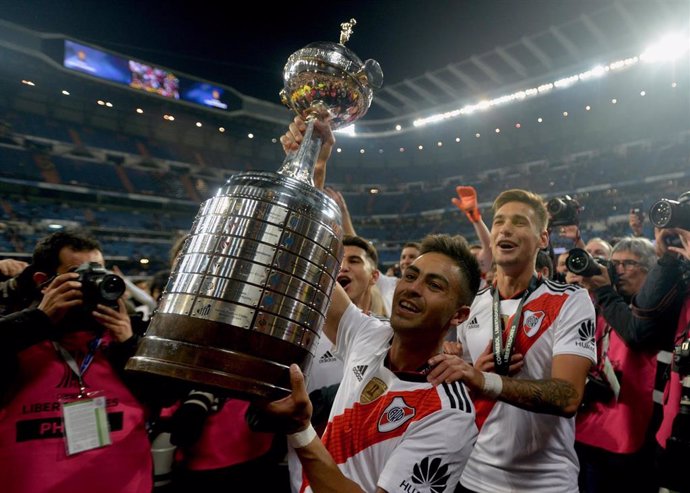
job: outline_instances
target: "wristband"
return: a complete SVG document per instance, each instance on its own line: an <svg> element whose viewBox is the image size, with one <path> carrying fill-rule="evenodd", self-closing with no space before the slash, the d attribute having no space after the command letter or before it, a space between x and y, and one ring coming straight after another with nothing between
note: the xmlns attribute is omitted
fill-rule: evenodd
<svg viewBox="0 0 690 493"><path fill-rule="evenodd" d="M483 394L487 397L495 399L502 393L503 384L501 376L495 373L482 372L484 379L484 383L482 389Z"/></svg>
<svg viewBox="0 0 690 493"><path fill-rule="evenodd" d="M478 208L473 208L466 211L465 212L465 213L468 218L472 223L476 223L480 221L481 220L481 216L480 212Z"/></svg>
<svg viewBox="0 0 690 493"><path fill-rule="evenodd" d="M311 424L304 430L291 434L287 435L288 444L296 449L306 447L310 443L317 437L317 433Z"/></svg>

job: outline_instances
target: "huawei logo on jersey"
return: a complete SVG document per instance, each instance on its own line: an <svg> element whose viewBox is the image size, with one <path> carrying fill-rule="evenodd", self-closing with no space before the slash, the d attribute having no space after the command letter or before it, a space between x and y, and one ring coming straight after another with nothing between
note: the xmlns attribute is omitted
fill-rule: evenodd
<svg viewBox="0 0 690 493"><path fill-rule="evenodd" d="M410 482L404 481L399 486L406 492L418 492L441 493L446 491L447 483L451 473L448 472L449 466L446 464L442 464L440 457L431 459L427 456L421 461L413 466L413 474Z"/></svg>
<svg viewBox="0 0 690 493"><path fill-rule="evenodd" d="M542 311L535 312L530 310L526 310L524 314L523 324L523 329L527 337L532 337L538 332L544 318L545 313Z"/></svg>
<svg viewBox="0 0 690 493"><path fill-rule="evenodd" d="M575 343L579 346L588 349L594 349L596 344L595 339L595 326L592 320L587 320L582 322L578 331L579 336L580 340Z"/></svg>
<svg viewBox="0 0 690 493"><path fill-rule="evenodd" d="M415 408L407 405L402 397L396 396L383 412L378 422L378 431L383 433L392 431L401 426L415 416L416 412Z"/></svg>

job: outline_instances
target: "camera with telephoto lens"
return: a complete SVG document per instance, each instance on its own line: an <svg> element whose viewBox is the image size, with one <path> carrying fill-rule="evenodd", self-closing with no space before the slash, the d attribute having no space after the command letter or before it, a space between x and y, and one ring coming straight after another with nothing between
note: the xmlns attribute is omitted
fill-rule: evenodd
<svg viewBox="0 0 690 493"><path fill-rule="evenodd" d="M124 280L106 269L98 263L94 262L89 262L81 264L73 271L79 274L78 281L82 283L83 302L84 306L87 310L91 310L98 304L106 305L117 310L118 306L117 300L124 294L126 288Z"/></svg>
<svg viewBox="0 0 690 493"><path fill-rule="evenodd" d="M601 274L600 266L606 267L611 283L615 285L617 278L617 274L613 265L609 260L599 257L595 258L585 250L580 248L572 248L569 252L566 262L567 269L574 274L586 277L590 277Z"/></svg>
<svg viewBox="0 0 690 493"><path fill-rule="evenodd" d="M568 195L564 195L566 196L554 198L548 201L546 207L549 214L549 227L558 226L575 225L579 224L579 218L578 218L581 207L577 200L573 199Z"/></svg>
<svg viewBox="0 0 690 493"><path fill-rule="evenodd" d="M650 220L655 227L663 229L672 228L678 228L690 230L690 191L681 194L677 201L665 198L663 198L652 205L649 211Z"/></svg>
<svg viewBox="0 0 690 493"><path fill-rule="evenodd" d="M189 447L198 441L202 434L205 422L210 415L220 410L225 401L211 393L201 390L191 390L186 398L173 414L171 419L170 428L171 435L170 440L173 445Z"/></svg>
<svg viewBox="0 0 690 493"><path fill-rule="evenodd" d="M678 372L681 383L680 409L673 421L671 435L667 441L665 450L663 455L661 478L660 482L662 486L673 491L688 491L688 480L685 471L687 467L687 460L690 455L690 338L686 338L683 342L676 346L673 353L672 371Z"/></svg>

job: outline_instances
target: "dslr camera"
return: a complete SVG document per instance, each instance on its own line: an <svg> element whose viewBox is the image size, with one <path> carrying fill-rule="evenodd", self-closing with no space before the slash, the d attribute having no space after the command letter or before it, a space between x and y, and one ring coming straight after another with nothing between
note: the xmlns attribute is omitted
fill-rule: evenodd
<svg viewBox="0 0 690 493"><path fill-rule="evenodd" d="M573 199L568 195L561 197L557 197L549 200L546 207L549 214L549 227L558 226L575 225L579 224L579 218L578 218L581 207L577 200Z"/></svg>
<svg viewBox="0 0 690 493"><path fill-rule="evenodd" d="M666 228L678 228L690 230L690 190L680 195L678 201L674 200L663 198L652 205L649 211L650 220L655 227L663 229Z"/></svg>
<svg viewBox="0 0 690 493"><path fill-rule="evenodd" d="M580 248L572 248L569 252L566 262L566 266L569 271L577 275L585 277L591 277L601 273L600 266L606 267L612 284L616 284L617 274L615 269L609 260L599 257L595 258L585 250Z"/></svg>
<svg viewBox="0 0 690 493"><path fill-rule="evenodd" d="M98 304L102 304L110 307L116 309L118 308L117 300L124 294L126 287L123 279L109 271L99 264L95 262L89 262L81 264L73 271L79 274L78 281L82 283L83 302L86 309L91 310Z"/></svg>

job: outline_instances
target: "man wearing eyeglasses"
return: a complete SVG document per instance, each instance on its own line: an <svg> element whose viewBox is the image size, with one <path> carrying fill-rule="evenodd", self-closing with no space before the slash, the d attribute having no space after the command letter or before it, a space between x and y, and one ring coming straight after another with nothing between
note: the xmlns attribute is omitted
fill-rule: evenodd
<svg viewBox="0 0 690 493"><path fill-rule="evenodd" d="M625 237L615 244L609 260L617 279L612 280L606 267L602 266L599 274L589 277L568 275L567 279L588 289L597 308L597 324L595 338L597 343L598 363L590 372L583 402L576 421L576 448L580 462L580 492L625 491L653 492L658 490L650 471L654 462L652 442L647 432L652 422L652 399L656 362L656 352L641 346L633 331L633 314L629 304L645 283L648 273L656 261L654 245L645 238Z"/></svg>

